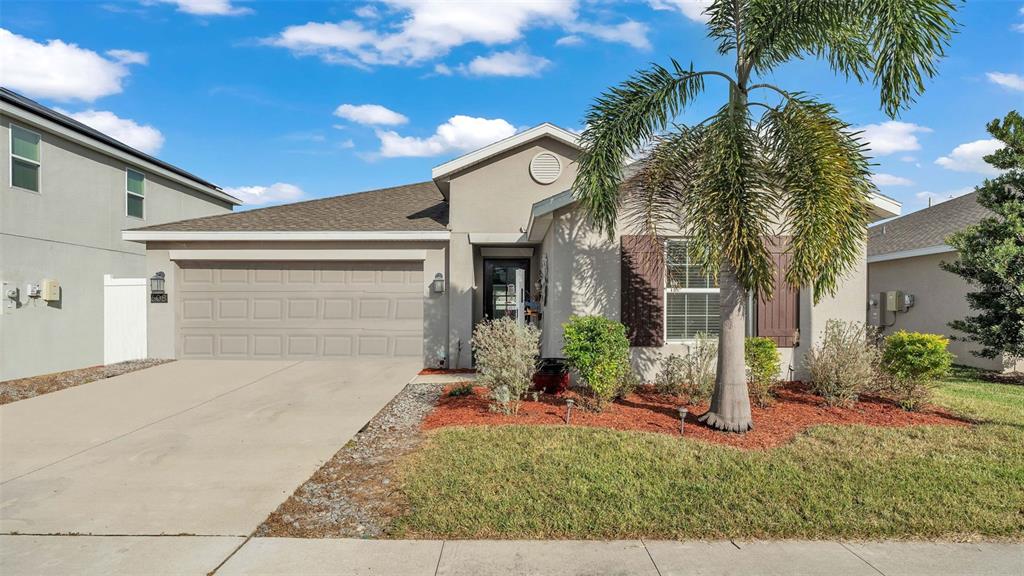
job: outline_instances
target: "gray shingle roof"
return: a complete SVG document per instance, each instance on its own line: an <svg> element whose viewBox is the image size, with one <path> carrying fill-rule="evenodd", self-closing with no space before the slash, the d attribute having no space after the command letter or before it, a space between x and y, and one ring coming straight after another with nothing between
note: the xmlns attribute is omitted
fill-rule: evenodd
<svg viewBox="0 0 1024 576"><path fill-rule="evenodd" d="M448 223L448 206L434 182L430 181L400 186L240 212L205 217L145 227L136 230L159 231L445 231Z"/></svg>
<svg viewBox="0 0 1024 576"><path fill-rule="evenodd" d="M874 256L941 245L945 244L948 236L978 222L993 213L977 203L977 192L972 193L934 205L928 208L873 226L869 229L868 256Z"/></svg>

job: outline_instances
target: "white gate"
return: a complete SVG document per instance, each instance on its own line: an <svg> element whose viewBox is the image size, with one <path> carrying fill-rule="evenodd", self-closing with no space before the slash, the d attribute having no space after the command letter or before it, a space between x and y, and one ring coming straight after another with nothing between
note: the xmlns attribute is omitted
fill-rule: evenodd
<svg viewBox="0 0 1024 576"><path fill-rule="evenodd" d="M123 361L147 358L147 278L114 278L110 275L104 275L104 364L111 364Z"/></svg>

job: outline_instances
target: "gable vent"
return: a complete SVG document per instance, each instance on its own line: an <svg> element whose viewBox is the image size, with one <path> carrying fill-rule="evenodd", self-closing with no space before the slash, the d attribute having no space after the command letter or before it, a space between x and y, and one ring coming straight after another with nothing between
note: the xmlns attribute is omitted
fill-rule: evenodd
<svg viewBox="0 0 1024 576"><path fill-rule="evenodd" d="M559 160L554 154L547 152L541 152L534 157L530 163L530 174L535 181L541 184L549 184L557 180L561 173L561 166Z"/></svg>

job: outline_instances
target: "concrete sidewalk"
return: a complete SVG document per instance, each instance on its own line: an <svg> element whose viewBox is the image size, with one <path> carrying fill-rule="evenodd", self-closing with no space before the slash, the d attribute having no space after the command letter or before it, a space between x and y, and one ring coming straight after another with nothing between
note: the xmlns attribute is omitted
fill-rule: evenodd
<svg viewBox="0 0 1024 576"><path fill-rule="evenodd" d="M330 539L175 537L0 536L0 572L6 576L62 574L237 575L325 575L340 576L378 574L394 576L585 575L734 575L927 576L957 575L1018 576L1024 573L1024 543L967 543L782 541L735 542L729 541L413 541Z"/></svg>

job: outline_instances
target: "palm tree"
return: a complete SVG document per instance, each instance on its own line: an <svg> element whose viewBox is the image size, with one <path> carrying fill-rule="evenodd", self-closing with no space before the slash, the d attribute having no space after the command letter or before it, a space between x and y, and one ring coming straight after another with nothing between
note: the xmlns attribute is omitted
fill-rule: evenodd
<svg viewBox="0 0 1024 576"><path fill-rule="evenodd" d="M719 282L721 298L718 370L712 404L701 420L720 430L744 432L753 427L744 370L744 301L748 291L768 299L774 290L772 265L765 239L774 233L789 236L790 264L784 280L793 287L812 286L815 300L835 292L838 282L862 256L873 186L863 144L831 106L806 93L786 90L761 79L786 61L812 56L827 61L834 72L878 87L883 111L894 118L924 91L924 79L932 77L956 27L954 0L715 0L707 9L709 36L717 41L719 53L736 55L732 72L684 68L674 60L669 68L654 65L601 95L587 112L575 196L599 229L613 236L621 210L634 230L651 235L680 225L690 239L690 257ZM677 115L703 92L706 80L727 83L728 99L716 113L695 125L676 125ZM638 155L635 172L623 182L626 159Z"/></svg>

